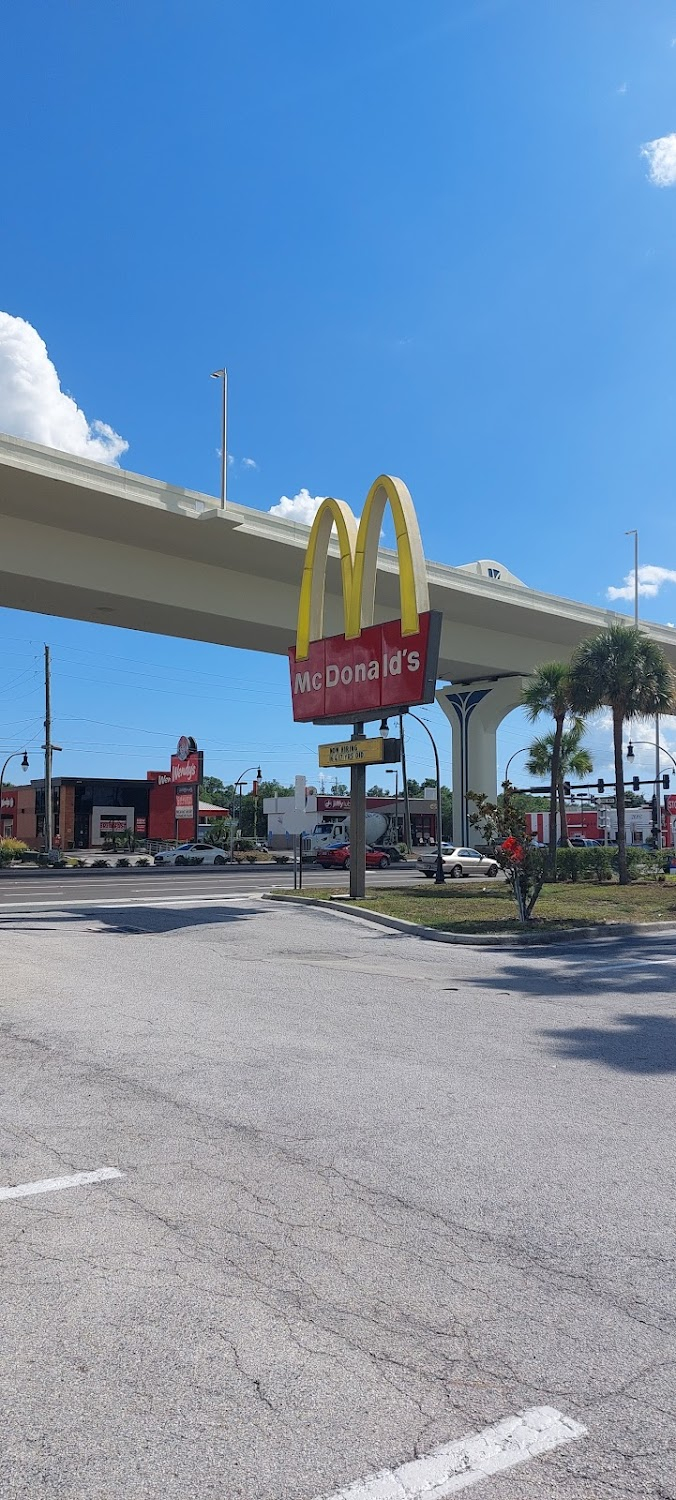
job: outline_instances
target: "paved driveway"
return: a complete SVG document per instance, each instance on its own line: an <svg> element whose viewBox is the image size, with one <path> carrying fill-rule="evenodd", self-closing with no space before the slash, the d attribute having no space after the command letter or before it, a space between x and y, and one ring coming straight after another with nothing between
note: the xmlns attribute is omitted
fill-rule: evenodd
<svg viewBox="0 0 676 1500"><path fill-rule="evenodd" d="M480 1480L476 1500L607 1500L676 1497L675 1195L676 943L644 935L630 946L609 940L565 950L492 953L434 945L325 912L274 907L242 895L215 905L188 896L158 905L6 911L0 917L2 953L2 1185L16 1187L112 1169L123 1175L0 1199L1 1302L0 1493L13 1497L310 1500L446 1447L446 1478L432 1490L429 1468L409 1469L362 1487L358 1497L443 1496L465 1487L482 1453L513 1454L522 1427L474 1444L471 1435L546 1406L588 1431L561 1445Z"/></svg>

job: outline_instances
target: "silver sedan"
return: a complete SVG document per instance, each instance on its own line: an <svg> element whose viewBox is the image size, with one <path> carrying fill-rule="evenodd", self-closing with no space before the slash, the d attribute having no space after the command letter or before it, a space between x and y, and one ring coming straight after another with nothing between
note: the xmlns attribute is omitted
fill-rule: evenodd
<svg viewBox="0 0 676 1500"><path fill-rule="evenodd" d="M499 866L494 858L482 855L476 849L442 845L442 861L444 873L452 878L458 878L474 876L494 878L498 875ZM433 878L436 872L437 860L437 850L429 849L419 856L417 863L419 868L426 878Z"/></svg>

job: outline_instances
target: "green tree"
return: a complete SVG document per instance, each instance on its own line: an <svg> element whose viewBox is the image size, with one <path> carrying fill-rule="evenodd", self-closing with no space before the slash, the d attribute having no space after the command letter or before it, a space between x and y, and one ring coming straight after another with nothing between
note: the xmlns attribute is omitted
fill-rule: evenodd
<svg viewBox="0 0 676 1500"><path fill-rule="evenodd" d="M623 734L625 721L674 713L675 687L673 674L660 646L634 627L617 623L581 643L574 653L570 669L570 702L574 713L587 714L605 706L612 712L618 830L618 863L620 884L628 884L623 756Z"/></svg>
<svg viewBox="0 0 676 1500"><path fill-rule="evenodd" d="M561 843L568 844L568 833L563 782L573 776L584 777L592 774L593 762L590 752L582 743L584 726L581 720L575 720L568 729L564 728L561 738L559 759L558 778L556 783L559 805ZM540 777L553 777L552 765L555 733L551 733L535 739L530 746L526 768L529 774Z"/></svg>
<svg viewBox="0 0 676 1500"><path fill-rule="evenodd" d="M232 787L226 787L220 778L215 776L204 777L199 789L200 799L214 806L226 807L230 802L232 795Z"/></svg>
<svg viewBox="0 0 676 1500"><path fill-rule="evenodd" d="M553 736L551 766L549 844L547 875L550 880L556 881L557 802L561 745L566 717L570 711L570 679L569 668L563 663L554 662L539 667L524 691L524 702L528 717L532 723L545 712L554 719L555 727Z"/></svg>

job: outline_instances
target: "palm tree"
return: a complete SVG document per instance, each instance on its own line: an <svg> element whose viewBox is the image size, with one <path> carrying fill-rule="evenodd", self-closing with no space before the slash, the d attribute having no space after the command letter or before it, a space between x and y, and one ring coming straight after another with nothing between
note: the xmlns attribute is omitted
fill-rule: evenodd
<svg viewBox="0 0 676 1500"><path fill-rule="evenodd" d="M623 727L626 720L651 718L658 714L674 713L676 687L671 669L660 646L637 629L623 624L616 624L580 644L573 656L570 669L570 700L574 713L587 714L607 705L612 711L618 829L618 863L620 884L628 883L626 847L623 757Z"/></svg>
<svg viewBox="0 0 676 1500"><path fill-rule="evenodd" d="M555 719L555 728L553 736L551 762L549 844L547 876L551 880L556 881L557 800L561 747L565 719L570 710L570 688L569 669L566 664L554 662L540 666L524 690L524 704L530 721L534 722L541 714L546 713Z"/></svg>
<svg viewBox="0 0 676 1500"><path fill-rule="evenodd" d="M581 743L585 724L576 718L568 729L564 729L561 739L557 789L562 843L567 843L568 835L563 784L571 775L582 777L590 775L593 770L592 756L587 748ZM526 763L527 773L540 777L552 775L552 764L555 734L552 732L533 741L529 748L529 757Z"/></svg>

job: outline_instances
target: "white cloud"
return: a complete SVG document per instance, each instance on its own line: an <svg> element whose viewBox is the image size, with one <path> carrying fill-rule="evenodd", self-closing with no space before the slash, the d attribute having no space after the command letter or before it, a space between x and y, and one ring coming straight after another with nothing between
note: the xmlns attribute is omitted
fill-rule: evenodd
<svg viewBox="0 0 676 1500"><path fill-rule="evenodd" d="M107 424L98 420L90 422L71 396L62 390L58 374L49 356L44 342L34 327L23 319L0 311L0 430L17 437L24 438L49 447L104 463L115 465L129 444Z"/></svg>
<svg viewBox="0 0 676 1500"><path fill-rule="evenodd" d="M638 568L638 591L640 596L649 597L655 597L665 583L676 583L676 570L652 565L643 565ZM623 586L609 586L607 590L607 597L611 600L625 599L629 600L634 598L634 570L626 575Z"/></svg>
<svg viewBox="0 0 676 1500"><path fill-rule="evenodd" d="M292 521L298 522L310 526L325 496L312 496L306 488L302 488L294 497L282 496L278 503L270 507L270 513Z"/></svg>
<svg viewBox="0 0 676 1500"><path fill-rule="evenodd" d="M259 467L257 463L252 457L244 457L241 461L241 468L247 470L255 470Z"/></svg>
<svg viewBox="0 0 676 1500"><path fill-rule="evenodd" d="M668 187L676 184L676 132L646 143L641 148L641 155L648 161L648 175L651 182L658 187Z"/></svg>

